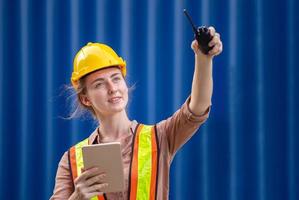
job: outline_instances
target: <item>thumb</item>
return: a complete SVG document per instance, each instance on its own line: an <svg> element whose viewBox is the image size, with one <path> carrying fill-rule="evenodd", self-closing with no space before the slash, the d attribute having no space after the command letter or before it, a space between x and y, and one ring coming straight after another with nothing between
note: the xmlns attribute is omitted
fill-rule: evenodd
<svg viewBox="0 0 299 200"><path fill-rule="evenodd" d="M197 40L196 39L192 41L191 46L191 47L195 54L200 55L202 54L201 50L199 49L199 45Z"/></svg>
<svg viewBox="0 0 299 200"><path fill-rule="evenodd" d="M194 50L198 49L199 47L198 48L198 44L197 40L193 40L191 44L191 48Z"/></svg>

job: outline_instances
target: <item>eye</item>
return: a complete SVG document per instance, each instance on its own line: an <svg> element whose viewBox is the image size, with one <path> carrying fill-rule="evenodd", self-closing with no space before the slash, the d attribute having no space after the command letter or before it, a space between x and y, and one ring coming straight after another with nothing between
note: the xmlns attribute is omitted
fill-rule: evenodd
<svg viewBox="0 0 299 200"><path fill-rule="evenodd" d="M117 82L121 80L122 79L118 76L117 76L113 78L113 82Z"/></svg>
<svg viewBox="0 0 299 200"><path fill-rule="evenodd" d="M99 82L95 84L95 88L98 88L103 86L103 82Z"/></svg>

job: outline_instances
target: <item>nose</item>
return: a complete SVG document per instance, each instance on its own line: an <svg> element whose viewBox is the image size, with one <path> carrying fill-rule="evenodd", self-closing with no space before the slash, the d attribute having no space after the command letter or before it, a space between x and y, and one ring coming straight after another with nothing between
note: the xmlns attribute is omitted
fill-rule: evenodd
<svg viewBox="0 0 299 200"><path fill-rule="evenodd" d="M115 84L110 80L108 80L107 83L108 90L108 94L114 94L117 90L117 88Z"/></svg>

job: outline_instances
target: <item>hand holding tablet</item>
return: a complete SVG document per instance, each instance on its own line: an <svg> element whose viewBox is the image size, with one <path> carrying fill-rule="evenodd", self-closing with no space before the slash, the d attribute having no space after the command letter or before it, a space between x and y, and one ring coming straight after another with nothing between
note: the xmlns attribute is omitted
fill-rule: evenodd
<svg viewBox="0 0 299 200"><path fill-rule="evenodd" d="M118 192L124 190L124 178L123 165L122 161L120 143L118 142L113 142L111 143L107 143L91 145L86 146L82 147L83 158L84 164L84 168L87 169L95 167L101 171L106 175L102 178L102 182L108 184L107 187L103 187L102 192L106 193L109 192Z"/></svg>

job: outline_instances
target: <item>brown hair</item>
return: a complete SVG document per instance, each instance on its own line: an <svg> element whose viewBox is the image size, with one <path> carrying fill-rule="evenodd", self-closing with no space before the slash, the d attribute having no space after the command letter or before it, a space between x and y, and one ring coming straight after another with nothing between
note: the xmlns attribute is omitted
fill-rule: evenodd
<svg viewBox="0 0 299 200"><path fill-rule="evenodd" d="M66 102L68 110L68 112L67 117L62 117L65 119L69 120L79 118L84 119L88 119L93 118L91 119L96 120L96 116L94 111L92 108L85 105L81 102L81 98L79 97L83 94L86 94L86 90L85 81L84 79L80 79L78 83L78 88L76 91L71 84L69 85L65 85L63 91L63 92L66 96Z"/></svg>

